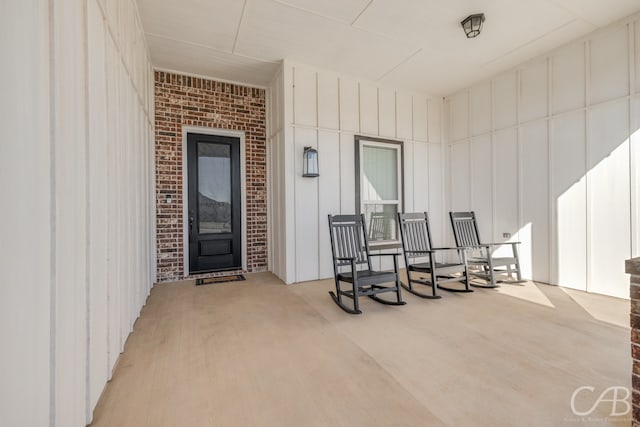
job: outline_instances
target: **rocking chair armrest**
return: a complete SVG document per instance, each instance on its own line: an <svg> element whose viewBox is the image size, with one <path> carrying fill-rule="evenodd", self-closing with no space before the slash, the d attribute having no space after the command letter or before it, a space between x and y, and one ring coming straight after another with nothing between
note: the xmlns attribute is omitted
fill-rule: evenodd
<svg viewBox="0 0 640 427"><path fill-rule="evenodd" d="M489 249L492 245L490 244L478 244L480 245L461 246L457 249L470 250L472 250L485 248Z"/></svg>
<svg viewBox="0 0 640 427"><path fill-rule="evenodd" d="M432 251L442 251L453 250L457 250L455 251L466 249L466 247L435 247L431 249L433 250Z"/></svg>
<svg viewBox="0 0 640 427"><path fill-rule="evenodd" d="M493 243L484 243L481 245L479 245L485 247L492 246L497 246L510 245L514 245L522 243L518 241L519 242L511 242Z"/></svg>
<svg viewBox="0 0 640 427"><path fill-rule="evenodd" d="M400 253L381 253L379 254L369 254L370 257L379 256L377 257L390 256L398 256L402 254Z"/></svg>
<svg viewBox="0 0 640 427"><path fill-rule="evenodd" d="M335 257L334 260L341 261L352 261L356 259L356 257Z"/></svg>
<svg viewBox="0 0 640 427"><path fill-rule="evenodd" d="M434 253L434 250L407 250L406 253L424 254L430 254Z"/></svg>

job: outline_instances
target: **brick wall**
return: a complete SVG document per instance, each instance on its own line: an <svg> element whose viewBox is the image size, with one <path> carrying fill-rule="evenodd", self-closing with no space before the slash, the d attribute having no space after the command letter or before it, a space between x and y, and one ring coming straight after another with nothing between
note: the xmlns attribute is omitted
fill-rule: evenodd
<svg viewBox="0 0 640 427"><path fill-rule="evenodd" d="M267 270L266 144L266 106L264 90L171 73L155 71L156 195L157 205L158 281L180 280L185 277L183 235L182 126L192 126L245 131L246 166L247 270L251 272ZM210 277L227 273L197 275L192 277ZM168 195L171 201L167 202Z"/></svg>
<svg viewBox="0 0 640 427"><path fill-rule="evenodd" d="M635 427L640 427L640 257L626 261L626 272L631 275L630 282L631 316L630 314L631 338L631 350L633 362L632 382L633 392L632 400L633 406L633 421L632 425Z"/></svg>

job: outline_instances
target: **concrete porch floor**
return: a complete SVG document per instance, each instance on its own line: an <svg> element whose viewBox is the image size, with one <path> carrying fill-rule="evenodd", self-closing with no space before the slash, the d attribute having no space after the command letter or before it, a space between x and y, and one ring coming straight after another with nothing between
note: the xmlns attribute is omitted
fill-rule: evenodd
<svg viewBox="0 0 640 427"><path fill-rule="evenodd" d="M473 294L454 294L443 291L441 300L423 300L404 291L405 307L384 306L364 297L361 316L347 315L332 302L327 292L334 287L332 279L286 286L270 273L249 274L246 281L194 286L193 281L156 285L126 345L113 379L109 382L95 412L93 426L431 426L443 425L484 426L630 425L630 415L609 418L611 403L601 403L591 415L582 419L572 413L570 403L573 391L582 386L594 386L596 392L583 391L576 400L576 409L587 411L608 386L630 387L631 365L628 322L630 302L541 284L504 285L498 290L477 289Z"/></svg>

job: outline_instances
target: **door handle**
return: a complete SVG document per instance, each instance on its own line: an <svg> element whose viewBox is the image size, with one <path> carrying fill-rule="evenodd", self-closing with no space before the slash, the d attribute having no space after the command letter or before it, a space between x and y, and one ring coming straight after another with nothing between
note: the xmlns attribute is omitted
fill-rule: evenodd
<svg viewBox="0 0 640 427"><path fill-rule="evenodd" d="M189 230L192 231L193 226L194 218L195 217L191 216L189 218Z"/></svg>

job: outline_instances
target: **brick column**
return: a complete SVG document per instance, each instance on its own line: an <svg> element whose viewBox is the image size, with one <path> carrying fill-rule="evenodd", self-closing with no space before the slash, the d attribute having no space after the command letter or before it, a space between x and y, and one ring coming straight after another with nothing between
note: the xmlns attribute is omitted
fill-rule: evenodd
<svg viewBox="0 0 640 427"><path fill-rule="evenodd" d="M633 418L632 427L640 427L640 258L635 258L626 261L626 272L631 275L630 280L630 288L631 310L630 318L631 334L631 350L633 362L632 384L633 390L633 395L632 399L633 407Z"/></svg>

